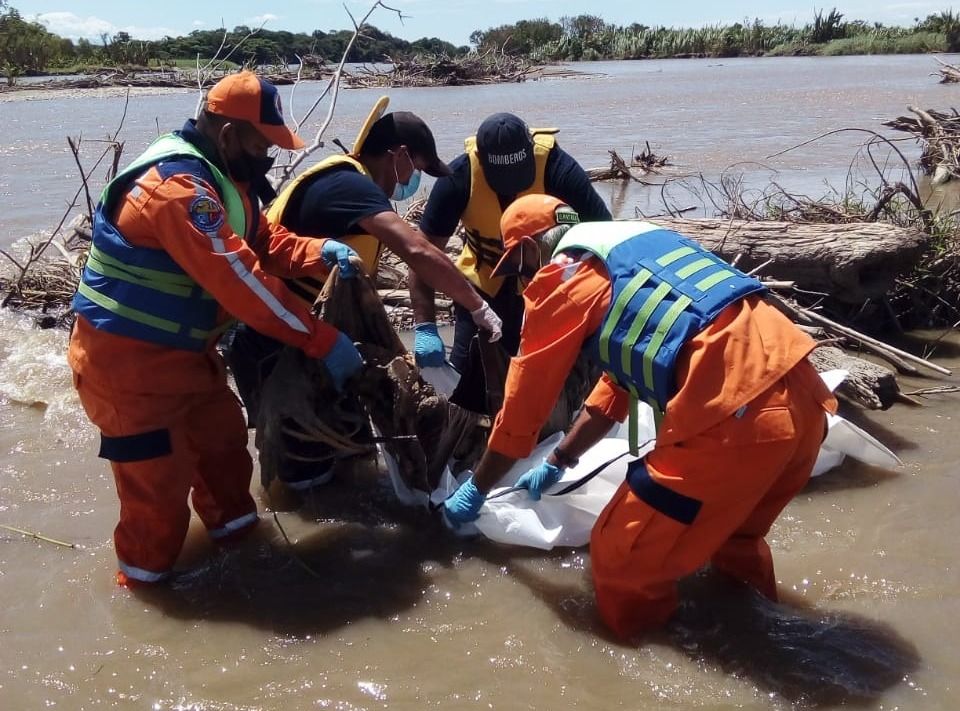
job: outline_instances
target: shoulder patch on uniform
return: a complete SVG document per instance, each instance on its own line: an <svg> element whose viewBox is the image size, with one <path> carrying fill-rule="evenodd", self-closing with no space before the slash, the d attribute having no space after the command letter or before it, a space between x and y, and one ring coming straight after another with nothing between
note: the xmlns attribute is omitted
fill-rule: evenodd
<svg viewBox="0 0 960 711"><path fill-rule="evenodd" d="M192 202L189 209L190 217L193 224L200 230L204 232L216 232L224 223L224 211L222 205L217 201L207 195L202 195L195 198Z"/></svg>

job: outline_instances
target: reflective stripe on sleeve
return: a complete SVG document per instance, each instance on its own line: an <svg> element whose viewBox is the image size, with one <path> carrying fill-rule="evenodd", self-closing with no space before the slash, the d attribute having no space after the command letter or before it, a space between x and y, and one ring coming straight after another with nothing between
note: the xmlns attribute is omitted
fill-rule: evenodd
<svg viewBox="0 0 960 711"><path fill-rule="evenodd" d="M280 300L263 285L260 281L246 266L235 252L226 250L224 241L216 231L204 232L211 241L215 253L226 258L233 271L239 278L270 311L275 316L281 320L290 328L301 333L310 334L310 328L299 318L285 307ZM197 181L193 180L198 195L210 196L205 187Z"/></svg>

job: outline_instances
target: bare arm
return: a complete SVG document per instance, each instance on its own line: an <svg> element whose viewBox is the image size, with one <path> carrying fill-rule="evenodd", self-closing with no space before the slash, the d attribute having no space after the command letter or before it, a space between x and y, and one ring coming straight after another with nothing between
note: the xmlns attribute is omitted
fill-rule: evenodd
<svg viewBox="0 0 960 711"><path fill-rule="evenodd" d="M472 312L481 308L485 303L442 250L430 242L417 230L413 228L392 211L385 211L358 221L360 226L366 232L374 236L400 257L411 268L411 278L415 274L419 281L435 291L441 291L462 306Z"/></svg>
<svg viewBox="0 0 960 711"><path fill-rule="evenodd" d="M435 297L435 289L418 276L415 271L411 271L408 276L410 297L415 323L432 323L436 322ZM418 230L415 231L443 252L449 239L427 235Z"/></svg>

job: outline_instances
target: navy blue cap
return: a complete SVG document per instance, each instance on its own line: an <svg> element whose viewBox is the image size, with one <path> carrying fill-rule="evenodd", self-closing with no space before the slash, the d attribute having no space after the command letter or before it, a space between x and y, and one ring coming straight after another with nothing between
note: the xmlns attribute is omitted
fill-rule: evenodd
<svg viewBox="0 0 960 711"><path fill-rule="evenodd" d="M536 166L531 135L527 126L519 117L510 113L498 113L490 116L480 125L476 137L477 152L484 175L488 184L498 195L513 196L529 188L534 182L536 175Z"/></svg>

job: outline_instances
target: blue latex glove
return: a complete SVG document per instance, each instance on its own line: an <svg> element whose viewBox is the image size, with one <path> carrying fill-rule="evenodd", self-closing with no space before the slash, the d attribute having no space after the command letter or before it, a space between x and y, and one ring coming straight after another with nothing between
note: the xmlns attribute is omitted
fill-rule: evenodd
<svg viewBox="0 0 960 711"><path fill-rule="evenodd" d="M446 522L453 528L457 528L462 524L474 521L479 517L479 511L486 499L486 495L480 492L475 485L471 474L455 492L444 501L443 512Z"/></svg>
<svg viewBox="0 0 960 711"><path fill-rule="evenodd" d="M529 470L517 480L516 486L522 488L527 488L530 498L536 501L540 500L543 490L550 487L560 479L563 469L548 463L545 458L541 464Z"/></svg>
<svg viewBox="0 0 960 711"><path fill-rule="evenodd" d="M356 267L351 263L350 258L359 256L352 248L345 244L328 238L323 245L321 252L321 257L328 268L332 269L335 266L339 265L340 271L340 277L347 279L355 277L357 273Z"/></svg>
<svg viewBox="0 0 960 711"><path fill-rule="evenodd" d="M331 350L322 359L329 373L338 392L342 391L345 381L360 370L363 364L362 357L351 340L344 333L340 332Z"/></svg>
<svg viewBox="0 0 960 711"><path fill-rule="evenodd" d="M420 368L429 367L442 367L445 363L445 351L444 344L438 333L436 323L421 323L415 325L415 331L414 352L416 365Z"/></svg>

